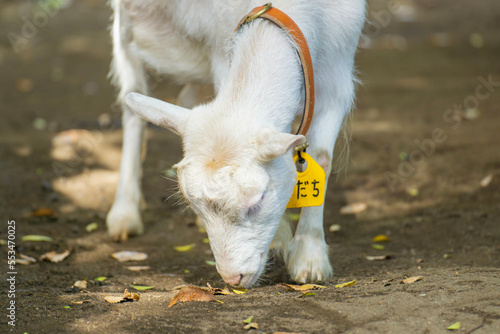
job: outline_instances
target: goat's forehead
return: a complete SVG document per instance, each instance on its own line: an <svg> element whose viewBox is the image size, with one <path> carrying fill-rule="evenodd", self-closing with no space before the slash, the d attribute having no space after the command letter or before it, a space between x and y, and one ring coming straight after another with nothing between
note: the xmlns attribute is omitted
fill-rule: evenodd
<svg viewBox="0 0 500 334"><path fill-rule="evenodd" d="M194 200L199 200L203 203L218 203L222 202L232 206L238 206L265 189L268 181L268 177L264 170L255 162L246 161L242 164L237 164L215 160L211 163L197 161L187 164L179 170L179 182L185 196Z"/></svg>

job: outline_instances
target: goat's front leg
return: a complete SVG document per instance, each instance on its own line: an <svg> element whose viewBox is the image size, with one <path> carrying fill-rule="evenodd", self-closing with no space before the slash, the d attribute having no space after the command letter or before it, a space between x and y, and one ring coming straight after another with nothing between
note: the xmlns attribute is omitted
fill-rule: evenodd
<svg viewBox="0 0 500 334"><path fill-rule="evenodd" d="M140 207L144 202L141 191L142 161L145 155L145 121L125 105L124 101L127 94L133 91L145 94L147 90L146 77L143 64L128 46L130 42L130 34L126 33L126 14L123 8L114 8L115 13L112 31L113 39L113 55L112 72L114 84L119 88L118 102L121 106L123 111L122 119L123 133L123 147L120 168L120 176L114 202L107 216L108 233L115 240L125 240L131 235L142 234L143 228L140 211ZM115 2L114 6L118 6L119 2Z"/></svg>
<svg viewBox="0 0 500 334"><path fill-rule="evenodd" d="M307 207L302 209L300 219L294 236L288 246L288 250L285 253L285 261L292 280L303 283L317 281L324 281L332 278L333 270L329 260L328 249L324 236L323 219L324 204L316 207ZM334 145L343 120L344 114L341 110L324 110L330 113L320 114L314 118L307 136L310 146L308 152L313 158L324 170L326 175L325 190L332 167L331 163Z"/></svg>
<svg viewBox="0 0 500 334"><path fill-rule="evenodd" d="M124 241L131 235L143 234L143 227L140 210L141 204L144 205L141 189L142 168L141 149L144 139L144 121L136 114L124 106L122 119L123 121L123 148L120 169L120 176L114 202L107 216L107 225L109 235L116 241Z"/></svg>

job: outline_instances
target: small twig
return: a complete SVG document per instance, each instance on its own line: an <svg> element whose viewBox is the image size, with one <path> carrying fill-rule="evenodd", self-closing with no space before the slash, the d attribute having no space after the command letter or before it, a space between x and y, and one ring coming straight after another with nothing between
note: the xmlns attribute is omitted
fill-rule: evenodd
<svg viewBox="0 0 500 334"><path fill-rule="evenodd" d="M480 325L464 333L465 334L469 334L479 329L485 325L483 324Z"/></svg>
<svg viewBox="0 0 500 334"><path fill-rule="evenodd" d="M103 311L100 305L99 306L99 302L94 298L93 297L93 296L89 294L89 298L90 298L96 303L99 308L100 308L101 312L103 312Z"/></svg>
<svg viewBox="0 0 500 334"><path fill-rule="evenodd" d="M49 287L60 297L62 297L61 294L59 294L53 287Z"/></svg>

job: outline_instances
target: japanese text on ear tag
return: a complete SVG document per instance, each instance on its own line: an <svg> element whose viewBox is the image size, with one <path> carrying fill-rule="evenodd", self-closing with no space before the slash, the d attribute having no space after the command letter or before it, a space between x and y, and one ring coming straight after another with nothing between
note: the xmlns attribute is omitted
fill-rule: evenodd
<svg viewBox="0 0 500 334"><path fill-rule="evenodd" d="M301 172L297 172L298 177L294 189L292 196L286 207L289 208L299 208L304 207L319 206L323 204L325 196L325 173L323 169L311 156L304 152L299 152L294 155L294 160L296 163L300 156L307 163L305 171Z"/></svg>

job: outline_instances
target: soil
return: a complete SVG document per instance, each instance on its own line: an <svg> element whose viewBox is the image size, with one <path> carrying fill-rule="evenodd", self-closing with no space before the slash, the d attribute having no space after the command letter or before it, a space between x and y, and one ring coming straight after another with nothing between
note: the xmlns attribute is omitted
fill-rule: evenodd
<svg viewBox="0 0 500 334"><path fill-rule="evenodd" d="M329 184L324 221L335 277L313 296L286 290L277 283L291 283L281 260L273 259L261 285L243 294L216 297L222 302L192 302L166 307L180 285L225 287L214 267L206 262L214 259L190 211L175 204L175 183L162 174L181 159L180 141L176 136L156 127L148 128L148 156L145 162L143 187L148 207L144 210L145 234L120 244L111 241L105 233L105 218L117 182L121 140L120 115L113 102L115 94L106 77L110 63L109 9L103 0L53 2L64 6L44 16L39 2L4 0L0 5L0 111L0 215L2 220L0 239L8 240L8 221L15 220L16 252L37 258L45 252L71 250L71 255L61 263L37 262L28 266L16 265L15 299L8 297L8 245L2 245L0 333L245 333L243 321L252 315L259 329L251 332L350 333L445 333L450 325L460 321L459 333L500 333L500 140L499 85L484 86L484 81L500 82L500 6L496 0L472 1L421 0L397 2L403 6L395 13L386 1L369 1L371 23L356 58L360 79L347 168L337 174L337 181ZM149 271L134 272L109 256L112 251L133 250L150 254L147 260L134 264L151 266ZM155 286L149 291L140 291L140 301L115 304L106 303L104 293L117 296L132 284ZM181 87L161 82L154 95L172 102ZM352 203L365 203L368 209L352 215L342 215L339 208ZM30 242L20 240L25 234L50 236L53 242ZM382 234L390 237L383 250L373 248L372 237ZM15 300L15 327L9 326L6 308ZM75 281L88 279L88 294L71 288ZM33 209L51 208L58 216L34 216ZM8 33L26 37L14 51ZM192 251L176 252L172 247L194 243ZM369 262L365 256L388 255L391 259ZM422 276L421 280L410 284L400 284L405 277ZM356 285L337 289L334 285L356 280ZM96 221L99 229L87 233L86 226ZM328 232L332 224L340 225L340 231ZM108 277L103 283L94 279L101 276ZM28 22L38 24L31 31Z"/></svg>

